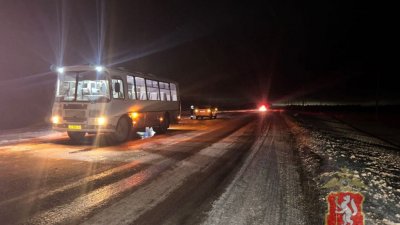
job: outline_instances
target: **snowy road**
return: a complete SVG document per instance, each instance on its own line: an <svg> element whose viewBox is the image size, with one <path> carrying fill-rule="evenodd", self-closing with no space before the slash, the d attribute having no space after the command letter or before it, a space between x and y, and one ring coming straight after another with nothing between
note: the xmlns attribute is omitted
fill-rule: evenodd
<svg viewBox="0 0 400 225"><path fill-rule="evenodd" d="M298 161L294 153L294 140L291 136L290 131L280 115L272 115L266 117L267 122L259 129L260 136L250 150L250 154L241 168L222 196L214 203L213 208L204 224L283 224L307 224L306 219L307 215L304 214L304 197L301 190Z"/></svg>
<svg viewBox="0 0 400 225"><path fill-rule="evenodd" d="M170 208L176 211L182 208L182 204L187 204L184 210L176 213L180 218L190 212L190 208L198 208L190 200L201 201L214 193L214 189L242 160L255 139L254 130L256 115L241 115L233 117L229 115L217 120L184 120L167 134L144 140L133 140L118 146L109 146L101 141L95 141L89 136L83 145L71 144L66 136L44 132L47 136L27 138L30 135L5 135L0 148L0 219L2 224L75 224L85 221L88 225L108 220L115 224L127 224L145 219L147 225L151 218L157 223L156 218L150 217L152 211L157 211L162 205L172 201L179 201L179 205ZM158 219L164 219L161 209ZM117 211L111 217L107 211ZM203 191L195 191L198 186ZM182 202L187 196L191 197L186 201ZM174 219L174 214L167 216ZM22 136L19 142L15 140Z"/></svg>
<svg viewBox="0 0 400 225"><path fill-rule="evenodd" d="M45 131L17 134L0 135L0 224L270 224L323 224L324 206L320 197L326 190L317 182L324 173L333 171L312 171L314 163L304 146L319 142L320 145L307 146L313 150L312 156L319 155L324 158L326 140L330 140L331 159L344 153L340 149L335 153L330 135L337 134L325 125L277 112L259 113L228 113L215 120L183 120L166 134L143 140L132 140L120 145L108 145L105 137L87 137L83 144L77 145L70 142L66 135ZM391 192L396 197L397 174L396 164L388 164L386 172L393 182L384 185L392 187ZM391 217L392 221L396 219L395 211ZM375 164L384 159L377 157ZM350 137L354 138L355 133L349 132ZM368 143L376 148L376 142ZM327 168L321 163L320 168Z"/></svg>

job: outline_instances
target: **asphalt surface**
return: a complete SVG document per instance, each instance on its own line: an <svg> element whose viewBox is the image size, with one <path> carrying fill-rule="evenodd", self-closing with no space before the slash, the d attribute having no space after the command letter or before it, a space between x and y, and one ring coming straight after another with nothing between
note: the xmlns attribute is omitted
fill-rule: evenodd
<svg viewBox="0 0 400 225"><path fill-rule="evenodd" d="M106 136L95 137L89 135L82 144L75 144L69 141L66 135L55 134L38 137L26 138L20 141L2 140L0 147L0 224L306 224L304 212L297 157L293 150L294 141L282 115L278 112L265 114L250 112L224 114L215 120L196 120L184 119L177 125L172 126L168 133L141 140L134 139L119 145L109 144Z"/></svg>

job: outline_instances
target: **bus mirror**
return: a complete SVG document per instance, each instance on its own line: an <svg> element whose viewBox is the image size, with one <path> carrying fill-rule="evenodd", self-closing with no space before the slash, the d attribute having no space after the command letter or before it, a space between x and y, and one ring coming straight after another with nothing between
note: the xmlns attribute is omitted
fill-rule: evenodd
<svg viewBox="0 0 400 225"><path fill-rule="evenodd" d="M120 91L120 84L119 83L115 83L114 86L114 88L115 92L119 93Z"/></svg>

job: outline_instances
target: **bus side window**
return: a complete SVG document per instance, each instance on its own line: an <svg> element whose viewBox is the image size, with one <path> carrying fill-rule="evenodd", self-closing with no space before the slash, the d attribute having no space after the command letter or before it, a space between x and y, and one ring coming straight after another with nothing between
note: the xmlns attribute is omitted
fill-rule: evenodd
<svg viewBox="0 0 400 225"><path fill-rule="evenodd" d="M170 92L169 85L168 83L160 82L159 82L161 97L161 101L171 101L171 97Z"/></svg>
<svg viewBox="0 0 400 225"><path fill-rule="evenodd" d="M151 100L160 100L159 96L159 92L158 83L157 81L151 80L146 79L146 84L148 95L148 99Z"/></svg>
<svg viewBox="0 0 400 225"><path fill-rule="evenodd" d="M134 80L133 76L128 75L127 78L127 79L128 95L129 99L136 99L136 95L135 91Z"/></svg>
<svg viewBox="0 0 400 225"><path fill-rule="evenodd" d="M172 101L177 101L177 92L176 85L172 83L170 83L170 88L172 97Z"/></svg>
<svg viewBox="0 0 400 225"><path fill-rule="evenodd" d="M123 81L120 79L112 79L113 96L114 99L124 99L124 90ZM115 87L117 83L119 84L120 88L120 92L116 92Z"/></svg>
<svg viewBox="0 0 400 225"><path fill-rule="evenodd" d="M136 95L138 100L147 100L146 91L146 87L144 78L139 77L135 77L136 89Z"/></svg>

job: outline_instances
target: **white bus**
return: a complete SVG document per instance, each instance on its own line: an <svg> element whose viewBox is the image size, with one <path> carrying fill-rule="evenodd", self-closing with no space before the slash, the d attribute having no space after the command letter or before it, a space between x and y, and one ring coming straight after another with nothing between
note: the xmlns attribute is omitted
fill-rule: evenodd
<svg viewBox="0 0 400 225"><path fill-rule="evenodd" d="M145 74L137 72L129 72L124 70L108 68L97 66L79 65L75 66L61 67L57 68L58 77L57 84L55 101L52 110L52 121L54 130L67 132L70 138L74 141L79 141L88 133L110 133L113 138L118 142L122 142L128 139L132 131L142 129L146 127L154 127L155 133L165 133L171 123L176 123L180 116L180 101L178 84L171 80L160 78L150 74Z"/></svg>

